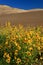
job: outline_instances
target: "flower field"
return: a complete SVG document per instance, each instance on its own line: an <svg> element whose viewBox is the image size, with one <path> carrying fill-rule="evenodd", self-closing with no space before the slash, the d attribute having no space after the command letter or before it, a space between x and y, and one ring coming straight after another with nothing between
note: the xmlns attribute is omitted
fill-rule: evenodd
<svg viewBox="0 0 43 65"><path fill-rule="evenodd" d="M19 25L18 27L16 26L11 26L9 21L4 27L2 26L0 26L0 65L33 65L37 64L38 65L42 65L43 63L43 27L30 27L24 28L23 26Z"/></svg>

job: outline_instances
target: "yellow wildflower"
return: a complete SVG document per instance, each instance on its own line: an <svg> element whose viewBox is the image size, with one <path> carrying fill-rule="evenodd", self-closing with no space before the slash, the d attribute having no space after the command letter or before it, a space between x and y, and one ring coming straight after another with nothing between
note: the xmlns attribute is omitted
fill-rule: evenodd
<svg viewBox="0 0 43 65"><path fill-rule="evenodd" d="M33 44L32 43L33 47L37 47L35 46L37 45Z"/></svg>
<svg viewBox="0 0 43 65"><path fill-rule="evenodd" d="M41 46L39 41L37 44L36 42L36 47L40 47Z"/></svg>
<svg viewBox="0 0 43 65"><path fill-rule="evenodd" d="M32 44L32 39L29 39L28 42L31 46Z"/></svg>
<svg viewBox="0 0 43 65"><path fill-rule="evenodd" d="M17 58L17 62L15 63L19 64L21 61L21 59L19 58Z"/></svg>
<svg viewBox="0 0 43 65"><path fill-rule="evenodd" d="M14 55L18 55L18 50L15 50Z"/></svg>
<svg viewBox="0 0 43 65"><path fill-rule="evenodd" d="M16 35L15 37L17 40L18 36L18 35Z"/></svg>
<svg viewBox="0 0 43 65"><path fill-rule="evenodd" d="M15 50L15 52L18 52L18 50Z"/></svg>
<svg viewBox="0 0 43 65"><path fill-rule="evenodd" d="M7 54L6 51L3 56L5 58Z"/></svg>
<svg viewBox="0 0 43 65"><path fill-rule="evenodd" d="M15 55L14 57L15 61L17 58Z"/></svg>
<svg viewBox="0 0 43 65"><path fill-rule="evenodd" d="M26 51L27 55L31 56L31 52L27 51L27 53Z"/></svg>
<svg viewBox="0 0 43 65"><path fill-rule="evenodd" d="M18 46L18 50L21 50L21 48L18 44L17 48Z"/></svg>
<svg viewBox="0 0 43 65"><path fill-rule="evenodd" d="M10 57L8 53L6 56L8 59Z"/></svg>
<svg viewBox="0 0 43 65"><path fill-rule="evenodd" d="M40 57L41 61L43 58L43 57Z"/></svg>
<svg viewBox="0 0 43 65"><path fill-rule="evenodd" d="M5 44L8 45L8 41L6 41Z"/></svg>
<svg viewBox="0 0 43 65"><path fill-rule="evenodd" d="M27 38L25 36L24 41L25 42L27 42Z"/></svg>
<svg viewBox="0 0 43 65"><path fill-rule="evenodd" d="M41 41L43 44L43 37L41 37Z"/></svg>
<svg viewBox="0 0 43 65"><path fill-rule="evenodd" d="M9 54L5 52L3 56L5 58L10 58L10 55Z"/></svg>
<svg viewBox="0 0 43 65"><path fill-rule="evenodd" d="M43 45L39 47L41 47L41 49L43 49Z"/></svg>
<svg viewBox="0 0 43 65"><path fill-rule="evenodd" d="M17 46L18 46L18 44L15 40L14 44Z"/></svg>
<svg viewBox="0 0 43 65"><path fill-rule="evenodd" d="M28 31L26 31L25 33L29 38L30 36L30 35Z"/></svg>
<svg viewBox="0 0 43 65"><path fill-rule="evenodd" d="M37 32L36 34L36 39L39 40L40 40L40 36Z"/></svg>
<svg viewBox="0 0 43 65"><path fill-rule="evenodd" d="M29 33L31 36L34 32L35 31L29 31Z"/></svg>
<svg viewBox="0 0 43 65"><path fill-rule="evenodd" d="M8 58L6 60L7 63L10 63L10 60L12 59Z"/></svg>
<svg viewBox="0 0 43 65"><path fill-rule="evenodd" d="M33 47L30 47L29 50L32 51L33 49Z"/></svg>
<svg viewBox="0 0 43 65"><path fill-rule="evenodd" d="M9 63L10 63L11 58L9 54L7 54L6 57L6 62Z"/></svg>
<svg viewBox="0 0 43 65"><path fill-rule="evenodd" d="M40 51L42 49L39 47L36 48Z"/></svg>

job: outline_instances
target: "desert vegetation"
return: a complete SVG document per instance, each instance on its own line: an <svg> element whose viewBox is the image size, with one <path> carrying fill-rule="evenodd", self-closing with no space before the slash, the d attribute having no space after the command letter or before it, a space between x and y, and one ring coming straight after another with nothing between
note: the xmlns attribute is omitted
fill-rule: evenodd
<svg viewBox="0 0 43 65"><path fill-rule="evenodd" d="M0 65L36 65L34 64L39 65L43 65L43 27L41 26L33 27L27 26L29 27L25 28L21 25L15 26L11 26L9 21L8 24L7 22L5 26L0 26Z"/></svg>

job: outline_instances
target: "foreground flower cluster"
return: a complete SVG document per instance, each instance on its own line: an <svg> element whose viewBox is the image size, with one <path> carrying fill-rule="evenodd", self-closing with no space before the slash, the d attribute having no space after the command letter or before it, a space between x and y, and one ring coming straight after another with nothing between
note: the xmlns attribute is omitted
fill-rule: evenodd
<svg viewBox="0 0 43 65"><path fill-rule="evenodd" d="M43 27L32 27L34 28L30 27L24 28L24 27L19 25L17 28L17 26L13 26L13 27L9 24L11 23L7 23L5 27L1 26L0 29L0 65L31 65L35 63L38 64L40 61L42 64L43 56Z"/></svg>

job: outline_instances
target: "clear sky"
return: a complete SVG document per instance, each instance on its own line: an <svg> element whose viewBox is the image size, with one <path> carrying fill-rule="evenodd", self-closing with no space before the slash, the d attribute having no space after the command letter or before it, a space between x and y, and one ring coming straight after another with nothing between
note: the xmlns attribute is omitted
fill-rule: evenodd
<svg viewBox="0 0 43 65"><path fill-rule="evenodd" d="M8 5L12 7L24 9L30 9L39 8L43 8L43 0L0 0L0 4Z"/></svg>

